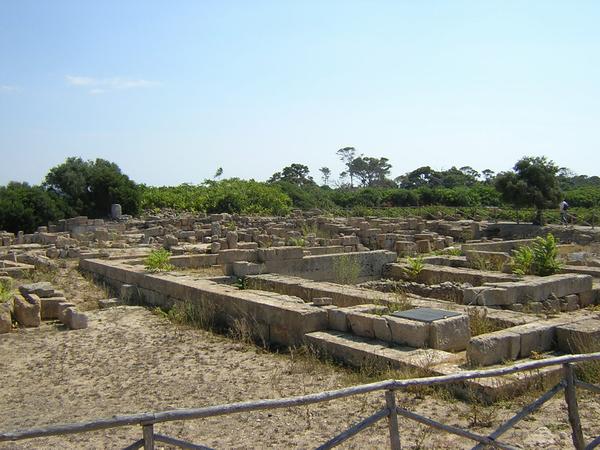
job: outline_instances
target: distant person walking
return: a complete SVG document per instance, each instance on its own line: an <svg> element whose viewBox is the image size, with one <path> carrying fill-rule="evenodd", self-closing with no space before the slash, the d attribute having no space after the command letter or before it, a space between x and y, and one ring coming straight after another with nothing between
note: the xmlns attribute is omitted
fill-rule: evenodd
<svg viewBox="0 0 600 450"><path fill-rule="evenodd" d="M561 221L562 224L567 225L568 223L568 213L569 205L564 199L560 202L559 206Z"/></svg>

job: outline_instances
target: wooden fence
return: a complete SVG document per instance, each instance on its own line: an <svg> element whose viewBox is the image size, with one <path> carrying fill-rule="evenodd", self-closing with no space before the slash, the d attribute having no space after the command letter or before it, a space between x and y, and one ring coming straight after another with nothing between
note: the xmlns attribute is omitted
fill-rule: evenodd
<svg viewBox="0 0 600 450"><path fill-rule="evenodd" d="M600 394L600 386L577 380L574 371L574 363L600 363L600 352L581 355L571 355L551 358L492 369L466 372L443 376L400 380L391 380L289 398L243 402L202 408L174 410L114 417L78 423L0 433L0 442L70 434L110 428L137 425L142 427L142 438L128 446L126 450L142 448L153 449L156 441L186 449L208 449L208 447L154 432L154 425L165 422L190 420L252 411L285 408L314 404L376 391L383 391L384 397L382 408L316 448L327 449L335 447L386 417L388 424L390 447L394 450L401 448L401 431L398 425L398 415L422 424L475 441L475 450L487 447L505 449L517 448L498 439L520 421L537 410L545 403L560 392L564 392L574 448L578 450L590 450L600 445L600 435L586 445L582 431L577 400L576 388L582 388ZM559 383L522 409L490 434L482 435L425 417L397 405L395 391L414 386L428 386L460 382L472 379L494 377L556 365L562 365L564 369L563 376Z"/></svg>

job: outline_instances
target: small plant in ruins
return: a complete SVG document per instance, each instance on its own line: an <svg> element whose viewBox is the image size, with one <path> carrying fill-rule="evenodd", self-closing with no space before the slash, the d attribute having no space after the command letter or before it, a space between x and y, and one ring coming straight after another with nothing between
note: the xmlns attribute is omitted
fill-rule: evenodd
<svg viewBox="0 0 600 450"><path fill-rule="evenodd" d="M418 276L424 268L424 263L422 258L418 257L414 258L408 257L407 260L407 267L404 269L411 280L416 280Z"/></svg>
<svg viewBox="0 0 600 450"><path fill-rule="evenodd" d="M521 247L514 253L512 267L513 273L520 275L530 275L547 276L557 273L560 269L561 265L557 258L558 254L557 244L553 235L549 233L546 237L537 237L531 246Z"/></svg>
<svg viewBox="0 0 600 450"><path fill-rule="evenodd" d="M167 271L171 270L175 267L170 264L169 260L171 256L171 252L165 249L158 249L152 251L147 257L144 262L146 270L153 272Z"/></svg>
<svg viewBox="0 0 600 450"><path fill-rule="evenodd" d="M14 294L14 292L12 284L12 280L9 278L0 278L0 303L2 303L8 301Z"/></svg>
<svg viewBox="0 0 600 450"><path fill-rule="evenodd" d="M500 330L501 328L497 326L488 318L486 309L476 307L472 307L468 309L469 324L471 336L477 336L483 334L489 333Z"/></svg>
<svg viewBox="0 0 600 450"><path fill-rule="evenodd" d="M304 238L300 237L296 238L295 237L292 237L288 238L288 244L291 246L298 246L302 247L306 246L306 242Z"/></svg>
<svg viewBox="0 0 600 450"><path fill-rule="evenodd" d="M333 270L336 282L343 284L355 284L357 281L361 270L360 261L352 255L343 255L333 261Z"/></svg>

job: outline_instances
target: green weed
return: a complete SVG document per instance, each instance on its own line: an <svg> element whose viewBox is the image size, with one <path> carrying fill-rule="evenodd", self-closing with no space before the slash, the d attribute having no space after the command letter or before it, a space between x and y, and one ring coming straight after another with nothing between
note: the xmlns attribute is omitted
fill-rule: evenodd
<svg viewBox="0 0 600 450"><path fill-rule="evenodd" d="M173 270L174 266L169 262L171 256L171 252L165 249L158 249L152 251L147 257L144 262L146 270L150 272L159 272Z"/></svg>
<svg viewBox="0 0 600 450"><path fill-rule="evenodd" d="M360 263L356 257L352 255L343 255L334 259L333 266L334 277L337 283L344 284L354 284L357 282L361 269Z"/></svg>
<svg viewBox="0 0 600 450"><path fill-rule="evenodd" d="M522 247L515 251L513 256L512 269L513 273L520 275L530 275L547 276L559 272L562 264L557 260L558 252L557 243L553 235L549 233L545 238L540 236L536 238L532 245Z"/></svg>

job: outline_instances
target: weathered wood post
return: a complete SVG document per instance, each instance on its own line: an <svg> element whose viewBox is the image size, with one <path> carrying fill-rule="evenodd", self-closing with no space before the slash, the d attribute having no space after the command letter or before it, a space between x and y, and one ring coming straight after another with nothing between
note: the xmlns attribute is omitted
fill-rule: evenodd
<svg viewBox="0 0 600 450"><path fill-rule="evenodd" d="M153 450L155 449L154 442L154 437L153 424L149 423L151 424L144 424L143 427L144 450Z"/></svg>
<svg viewBox="0 0 600 450"><path fill-rule="evenodd" d="M572 429L572 438L574 446L577 450L583 450L585 447L585 442L583 436L580 419L577 400L576 389L574 379L574 372L572 364L567 363L563 365L564 369L566 383L565 390L565 400L567 404L569 421Z"/></svg>
<svg viewBox="0 0 600 450"><path fill-rule="evenodd" d="M390 446L392 450L401 450L401 445L400 440L396 404L396 399L394 390L387 390L385 394L386 401L386 405L388 410L388 423L390 438Z"/></svg>

